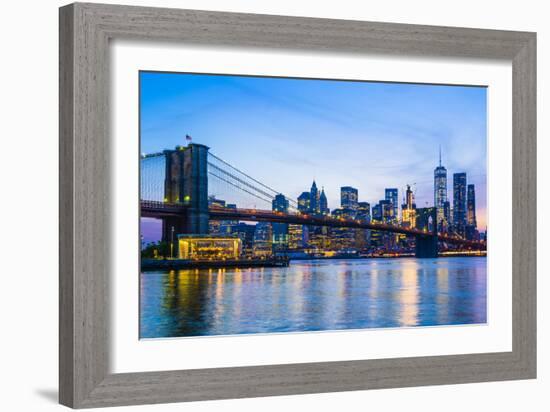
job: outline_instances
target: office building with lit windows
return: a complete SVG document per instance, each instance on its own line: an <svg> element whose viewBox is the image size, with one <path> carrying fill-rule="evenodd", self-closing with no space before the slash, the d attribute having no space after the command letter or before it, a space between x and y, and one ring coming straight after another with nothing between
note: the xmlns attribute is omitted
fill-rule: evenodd
<svg viewBox="0 0 550 412"><path fill-rule="evenodd" d="M402 206L402 226L412 228L416 227L416 205L414 199L414 195L409 184L407 187L405 194L405 202Z"/></svg>
<svg viewBox="0 0 550 412"><path fill-rule="evenodd" d="M467 181L466 173L455 173L453 176L453 226L454 232L464 237L467 221L466 205L467 187L466 183Z"/></svg>
<svg viewBox="0 0 550 412"><path fill-rule="evenodd" d="M323 187L320 194L319 203L319 209L321 215L325 216L329 215L330 211L328 207L328 201Z"/></svg>
<svg viewBox="0 0 550 412"><path fill-rule="evenodd" d="M475 184L468 184L467 189L467 218L466 233L466 238L470 240L479 240L479 233L477 230L476 205L475 188Z"/></svg>
<svg viewBox="0 0 550 412"><path fill-rule="evenodd" d="M276 251L286 250L288 247L288 224L284 223L272 223L273 244L273 250ZM274 198L272 202L272 210L277 212L288 213L289 203L285 196L281 194L277 194Z"/></svg>
<svg viewBox="0 0 550 412"><path fill-rule="evenodd" d="M439 231L444 231L449 224L449 220L446 218L445 209L445 205L447 201L447 169L442 165L441 154L441 150L440 148L439 157L439 164L434 171L434 206L436 209L437 226Z"/></svg>
<svg viewBox="0 0 550 412"><path fill-rule="evenodd" d="M297 200L298 210L303 213L309 213L311 207L310 203L311 199L311 193L309 192L302 192L302 193L298 198Z"/></svg>
<svg viewBox="0 0 550 412"><path fill-rule="evenodd" d="M358 204L358 190L355 188L349 186L341 187L341 208L346 209L357 210Z"/></svg>
<svg viewBox="0 0 550 412"><path fill-rule="evenodd" d="M398 189L396 188L386 188L385 191L385 199L386 201L391 203L393 209L392 216L392 221L397 221L399 217L398 195Z"/></svg>

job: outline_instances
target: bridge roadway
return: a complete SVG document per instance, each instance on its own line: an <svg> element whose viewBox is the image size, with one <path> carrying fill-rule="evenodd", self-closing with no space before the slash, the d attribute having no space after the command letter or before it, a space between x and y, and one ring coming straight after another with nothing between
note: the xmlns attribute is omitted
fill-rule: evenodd
<svg viewBox="0 0 550 412"><path fill-rule="evenodd" d="M468 240L445 234L428 232L413 228L409 228L381 223L323 216L312 216L307 214L293 213L287 213L265 210L235 208L211 207L209 209L209 219L216 220L236 220L294 224L313 226L341 227L391 232L418 237L430 237L437 236L439 241L451 244L456 244L477 249L485 249L485 242ZM160 202L156 201L141 201L141 216L155 218L183 216L188 209L187 205Z"/></svg>

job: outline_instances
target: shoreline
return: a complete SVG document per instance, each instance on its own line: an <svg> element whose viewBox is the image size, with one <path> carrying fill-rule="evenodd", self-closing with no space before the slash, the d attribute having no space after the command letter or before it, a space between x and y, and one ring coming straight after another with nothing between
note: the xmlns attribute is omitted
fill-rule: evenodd
<svg viewBox="0 0 550 412"><path fill-rule="evenodd" d="M319 257L295 257L287 259L253 260L215 261L195 261L176 259L141 259L140 272L148 272L160 270L203 269L238 268L277 267L288 267L292 261L301 262L301 261L328 260L359 260L382 259L399 259L408 258L423 259L421 258L415 258L414 254L409 255L389 256L341 256ZM474 257L487 257L486 253L482 255L464 254L459 253L450 255L441 255L437 258Z"/></svg>

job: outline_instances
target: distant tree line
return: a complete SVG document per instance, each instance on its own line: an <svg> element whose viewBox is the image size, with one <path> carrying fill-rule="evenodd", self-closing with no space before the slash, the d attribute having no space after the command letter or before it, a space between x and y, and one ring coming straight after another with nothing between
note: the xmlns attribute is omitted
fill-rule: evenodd
<svg viewBox="0 0 550 412"><path fill-rule="evenodd" d="M171 250L170 246L170 242L159 241L155 243L150 243L141 250L141 258L152 259L165 259L170 257Z"/></svg>

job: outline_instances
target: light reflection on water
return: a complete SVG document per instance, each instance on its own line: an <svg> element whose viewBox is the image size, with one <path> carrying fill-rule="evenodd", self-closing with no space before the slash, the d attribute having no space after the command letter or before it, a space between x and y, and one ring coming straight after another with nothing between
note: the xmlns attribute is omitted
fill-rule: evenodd
<svg viewBox="0 0 550 412"><path fill-rule="evenodd" d="M269 268L188 270L142 273L140 289L140 337L145 338L307 331L486 323L486 257L454 257L450 258L425 259L312 260L292 262L288 268Z"/></svg>

